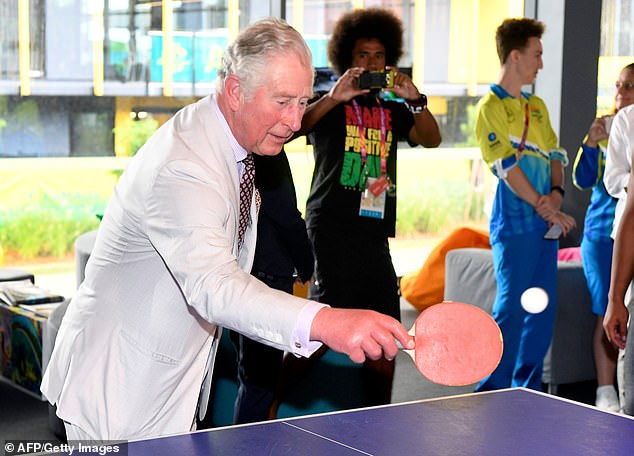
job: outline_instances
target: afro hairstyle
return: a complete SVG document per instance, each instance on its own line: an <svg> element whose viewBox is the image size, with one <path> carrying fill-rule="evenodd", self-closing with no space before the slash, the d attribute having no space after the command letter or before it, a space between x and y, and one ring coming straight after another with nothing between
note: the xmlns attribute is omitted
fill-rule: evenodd
<svg viewBox="0 0 634 456"><path fill-rule="evenodd" d="M336 73L341 75L352 66L352 52L358 39L375 39L382 43L386 50L386 66L396 66L403 53L403 26L401 20L390 10L382 8L355 9L343 15L336 23L328 47L328 57Z"/></svg>

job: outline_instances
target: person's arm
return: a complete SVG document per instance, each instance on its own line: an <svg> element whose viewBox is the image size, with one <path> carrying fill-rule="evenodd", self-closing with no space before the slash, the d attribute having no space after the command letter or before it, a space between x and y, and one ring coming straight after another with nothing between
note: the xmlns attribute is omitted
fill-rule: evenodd
<svg viewBox="0 0 634 456"><path fill-rule="evenodd" d="M572 177L574 186L579 189L582 190L591 188L598 183L600 175L599 170L600 169L599 165L601 154L600 146L592 147L584 143L583 143L579 149L574 163Z"/></svg>
<svg viewBox="0 0 634 456"><path fill-rule="evenodd" d="M564 236L577 225L574 218L560 211L558 207L554 208L553 203L557 198L561 203L561 194L552 191L550 195L540 195L535 189L519 166L515 166L509 170L504 181L515 194L537 210L539 215L550 224L558 224L562 229Z"/></svg>
<svg viewBox="0 0 634 456"><path fill-rule="evenodd" d="M409 143L421 145L428 148L437 147L441 142L441 134L437 123L431 112L426 107L419 112L413 115L414 119L414 124L408 134ZM420 100L422 95L409 76L404 73L395 71L394 76L394 86L390 89L396 96L414 104Z"/></svg>
<svg viewBox="0 0 634 456"><path fill-rule="evenodd" d="M508 170L506 177L502 179L512 191L519 197L535 209L537 207L542 197L536 190L519 166L515 166Z"/></svg>
<svg viewBox="0 0 634 456"><path fill-rule="evenodd" d="M588 147L596 149L600 141L608 138L608 132L606 126L606 120L605 116L600 118L595 118L590 127L588 131L586 139L584 143Z"/></svg>
<svg viewBox="0 0 634 456"><path fill-rule="evenodd" d="M397 320L384 314L369 310L341 309L327 307L320 310L313 319L310 333L311 339L321 341L335 351L347 354L353 362L362 363L368 358L374 360L384 357L389 360L394 359L398 353L397 340L406 348L413 349L415 345L414 340Z"/></svg>
<svg viewBox="0 0 634 456"><path fill-rule="evenodd" d="M560 211L564 196L563 192L564 180L564 168L562 162L559 160L553 160L551 163L551 192L545 196L550 209L554 212ZM542 202L542 207L546 206Z"/></svg>
<svg viewBox="0 0 634 456"><path fill-rule="evenodd" d="M410 142L421 145L427 148L439 147L441 140L441 134L437 123L431 112L426 108L420 113L414 115L415 122L409 134L409 138Z"/></svg>
<svg viewBox="0 0 634 456"><path fill-rule="evenodd" d="M508 186L510 190L532 207L536 207L539 203L541 196L518 165L516 151L509 140L509 126L503 106L496 97L489 97L486 102L478 106L475 127L475 133L480 145L483 158L494 174Z"/></svg>
<svg viewBox="0 0 634 456"><path fill-rule="evenodd" d="M604 319L604 329L609 340L621 349L625 348L627 333L628 310L625 303L626 291L634 276L634 244L632 240L634 236L634 198L627 198L626 204L616 237L614 245L610 288L608 298L608 305ZM634 186L634 172L630 171L628 187Z"/></svg>
<svg viewBox="0 0 634 456"><path fill-rule="evenodd" d="M542 110L545 114L544 125L546 128L545 133L545 141L544 146L548 153L550 164L550 191L542 196L536 208L537 213L550 225L555 224L559 225L563 232L563 236L567 235L568 231L576 226L576 222L574 218L562 212L561 207L564 196L564 169L569 163L566 150L560 147L557 136L552 127L548 115L548 111L542 99L536 98L535 103L542 106Z"/></svg>

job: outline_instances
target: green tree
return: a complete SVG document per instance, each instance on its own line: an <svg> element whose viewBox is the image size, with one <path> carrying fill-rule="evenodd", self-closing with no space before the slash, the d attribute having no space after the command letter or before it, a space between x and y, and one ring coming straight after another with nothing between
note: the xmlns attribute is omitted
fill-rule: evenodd
<svg viewBox="0 0 634 456"><path fill-rule="evenodd" d="M128 146L128 150L126 152L126 156L134 156L142 146L158 128L158 121L150 117L146 117L148 118L136 120L130 119L121 126L116 128L115 129L115 134L120 135Z"/></svg>

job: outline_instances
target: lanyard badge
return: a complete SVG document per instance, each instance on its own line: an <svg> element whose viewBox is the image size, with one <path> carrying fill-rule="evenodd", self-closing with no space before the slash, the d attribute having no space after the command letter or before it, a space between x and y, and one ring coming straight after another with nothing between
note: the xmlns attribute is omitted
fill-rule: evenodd
<svg viewBox="0 0 634 456"><path fill-rule="evenodd" d="M380 145L380 175L377 177L370 177L367 162L367 143L361 114L361 110L357 102L353 98L352 102L359 132L362 166L360 185L363 190L361 197L359 215L374 218L384 219L386 196L395 196L396 192L396 187L392 182L387 172L387 156L385 112L379 100L377 99L379 105L381 134Z"/></svg>
<svg viewBox="0 0 634 456"><path fill-rule="evenodd" d="M529 102L527 101L524 108L525 120L524 124L524 128L520 143L517 150L516 156L517 162L521 159L525 145L526 140L528 131L530 118L529 109Z"/></svg>

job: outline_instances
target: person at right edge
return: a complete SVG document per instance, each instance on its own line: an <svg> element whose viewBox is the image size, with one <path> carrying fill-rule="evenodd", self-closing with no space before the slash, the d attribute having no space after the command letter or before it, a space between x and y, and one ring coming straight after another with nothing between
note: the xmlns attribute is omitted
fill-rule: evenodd
<svg viewBox="0 0 634 456"><path fill-rule="evenodd" d="M502 68L497 83L491 85L491 91L478 102L475 131L484 160L499 179L490 221L490 235L497 288L497 295L492 310L493 316L500 327L504 340L504 350L500 363L493 373L476 385L476 392L512 387L525 387L541 391L543 361L552 337L556 304L557 263L558 241L544 238L552 225L558 225L564 235L576 225L574 219L559 210L564 196L563 182L564 178L563 169L568 163L566 151L558 146L558 140L551 126L546 105L539 97L521 90L524 85L532 83L543 66L541 37L544 31L544 23L528 18L509 18L496 29L496 45ZM540 313L527 313L520 304L520 298L525 289L538 286L547 292L550 304Z"/></svg>
<svg viewBox="0 0 634 456"><path fill-rule="evenodd" d="M634 359L632 359L632 344L634 344L634 332L630 326L631 320L631 303L629 311L627 305L630 298L626 296L631 292L632 282L634 278L634 244L631 240L634 236L634 198L627 197L615 237L614 252L611 273L611 280L607 308L604 321L604 327L608 340L624 352L623 366L623 413L634 416ZM634 186L634 169L630 169L629 177L626 184L626 189ZM630 160L634 157L634 152L631 152Z"/></svg>
<svg viewBox="0 0 634 456"><path fill-rule="evenodd" d="M600 408L611 411L619 411L620 407L618 394L614 385L618 352L608 340L603 329L604 316L607 309L613 248L612 230L617 199L608 193L603 182L607 146L613 115L594 119L578 152L573 169L573 184L581 190L592 188L591 200L586 212L583 236L581 244L581 254L584 272L592 301L592 311L597 316L593 339L593 351L597 377L597 385L595 405ZM615 103L615 113L634 102L634 91L628 88L628 82L634 80L634 63L628 65L621 70L616 86Z"/></svg>
<svg viewBox="0 0 634 456"><path fill-rule="evenodd" d="M403 52L403 27L401 22L390 10L379 8L356 9L343 15L335 25L328 46L328 57L339 77L329 92L320 94L309 104L297 136L307 135L314 149L315 167L306 209L306 222L316 259L315 282L310 288L310 298L335 307L359 307L376 311L400 319L400 307L397 278L390 254L388 238L395 235L396 213L396 176L397 140L404 139L412 146L437 147L441 141L440 129L426 104L426 98L406 74L397 70L396 66ZM362 368L363 405L377 405L390 403L395 360L368 360ZM286 357L281 389L283 396L291 383L325 352L319 350L310 360ZM383 83L377 87L363 88L362 74L365 70L387 76L392 87L385 87Z"/></svg>
<svg viewBox="0 0 634 456"><path fill-rule="evenodd" d="M634 285L629 277L629 285L622 283L628 277L628 271L632 266L632 261L628 262L623 254L630 255L632 242L631 225L626 229L622 226L626 220L626 211L632 200L627 189L631 189L632 173L632 157L634 149L634 104L623 108L616 114L612 123L606 156L605 170L603 181L608 193L617 199L612 232L612 237L615 241L611 272L612 276L608 298L608 306L604 319L604 328L609 340L619 348L617 360L617 379L621 411L630 415L634 415L634 353L632 349L632 331L628 331L628 317L634 308ZM630 92L634 90L634 80L623 80L618 82L624 91ZM623 233L618 236L623 227Z"/></svg>

